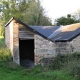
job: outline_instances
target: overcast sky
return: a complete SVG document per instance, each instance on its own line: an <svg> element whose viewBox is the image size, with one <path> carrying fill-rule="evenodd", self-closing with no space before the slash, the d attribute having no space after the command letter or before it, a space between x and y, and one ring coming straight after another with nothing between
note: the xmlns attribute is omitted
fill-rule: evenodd
<svg viewBox="0 0 80 80"><path fill-rule="evenodd" d="M75 12L79 9L80 9L80 0L41 0L41 3L43 7L47 13L47 15L51 18L53 23L54 23L54 21L55 19L60 17L65 16L68 14L71 14Z"/></svg>

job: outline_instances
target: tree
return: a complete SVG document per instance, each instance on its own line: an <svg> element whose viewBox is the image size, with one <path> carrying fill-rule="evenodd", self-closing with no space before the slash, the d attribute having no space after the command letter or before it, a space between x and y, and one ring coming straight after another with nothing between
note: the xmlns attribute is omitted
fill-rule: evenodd
<svg viewBox="0 0 80 80"><path fill-rule="evenodd" d="M24 22L29 25L52 25L50 19L44 15L44 10L40 5L40 1L38 0L37 2L34 0L32 1L30 1L28 7L29 8L26 8L23 19L23 23Z"/></svg>
<svg viewBox="0 0 80 80"><path fill-rule="evenodd" d="M0 8L2 9L0 10L0 28L1 28L1 35L3 35L4 36L4 26L11 17L12 15L14 15L14 12L16 14L18 12L15 6L16 2L15 0L7 0L5 1L5 0L2 0L0 1L1 4L0 4L1 5ZM18 14L19 15L19 14ZM17 15L16 16L17 16Z"/></svg>
<svg viewBox="0 0 80 80"><path fill-rule="evenodd" d="M80 23L80 8L78 11L72 14L73 19L78 20Z"/></svg>
<svg viewBox="0 0 80 80"><path fill-rule="evenodd" d="M20 20L30 25L52 25L51 22L51 20L47 17L44 15L44 9L42 8L39 0L8 0L4 1L6 0L1 0L1 5L2 3L1 8L1 10L0 10L2 14L1 17L1 19L2 17L5 22L6 23L12 16L15 17Z"/></svg>
<svg viewBox="0 0 80 80"><path fill-rule="evenodd" d="M11 17L14 17L22 21L28 25L52 25L51 20L47 17L44 15L44 9L42 8L39 0L1 0L0 3L0 20L3 26L8 22Z"/></svg>
<svg viewBox="0 0 80 80"><path fill-rule="evenodd" d="M68 13L67 18L71 18L71 14L69 14Z"/></svg>
<svg viewBox="0 0 80 80"><path fill-rule="evenodd" d="M74 19L74 17L73 19L69 13L67 16L67 18L65 17L58 18L55 22L57 23L55 24L59 26L60 25L67 25L79 22L79 21Z"/></svg>

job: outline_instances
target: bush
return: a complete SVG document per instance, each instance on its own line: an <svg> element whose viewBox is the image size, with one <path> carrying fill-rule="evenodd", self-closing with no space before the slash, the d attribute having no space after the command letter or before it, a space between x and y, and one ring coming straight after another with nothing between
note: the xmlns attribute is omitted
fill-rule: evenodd
<svg viewBox="0 0 80 80"><path fill-rule="evenodd" d="M76 80L80 80L80 65L77 65L73 66L71 73L72 76L76 78Z"/></svg>
<svg viewBox="0 0 80 80"><path fill-rule="evenodd" d="M1 48L0 51L0 61L8 61L12 59L10 50L7 48Z"/></svg>
<svg viewBox="0 0 80 80"><path fill-rule="evenodd" d="M68 54L64 55L65 54L59 54L55 57L54 62L54 63L50 65L50 68L54 70L57 69L59 69L69 66L69 67L74 65L76 61L77 62L80 58L80 53L76 53L72 54Z"/></svg>
<svg viewBox="0 0 80 80"><path fill-rule="evenodd" d="M66 65L67 61L68 63L68 56L63 55L59 54L58 54L56 58L55 56L54 63L50 65L50 68L55 69L53 70L58 69L59 69L63 66Z"/></svg>
<svg viewBox="0 0 80 80"><path fill-rule="evenodd" d="M4 42L4 38L1 38L0 41L0 48L6 47L5 43Z"/></svg>

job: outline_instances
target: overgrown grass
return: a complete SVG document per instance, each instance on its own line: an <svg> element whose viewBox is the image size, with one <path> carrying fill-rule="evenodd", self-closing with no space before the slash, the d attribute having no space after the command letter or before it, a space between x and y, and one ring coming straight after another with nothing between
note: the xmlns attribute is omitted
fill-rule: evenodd
<svg viewBox="0 0 80 80"><path fill-rule="evenodd" d="M68 54L64 55L58 54L56 58L54 60L54 64L53 64L49 67L52 67L52 69L61 69L69 67L71 68L71 66L75 65L80 64L79 60L80 62L80 53L75 53L73 54Z"/></svg>
<svg viewBox="0 0 80 80"><path fill-rule="evenodd" d="M6 47L4 42L4 38L0 38L0 48L2 48Z"/></svg>
<svg viewBox="0 0 80 80"><path fill-rule="evenodd" d="M12 62L12 59L11 54L8 48L7 49L4 43L4 39L0 39L0 80L80 80L80 76L79 78L80 74L80 53L71 54L65 55L59 55L55 58L54 63L50 65L48 70L45 69L45 67L43 67L40 65L35 66L34 68L30 69L24 68L26 67L19 66L16 64Z"/></svg>
<svg viewBox="0 0 80 80"><path fill-rule="evenodd" d="M69 75L75 79L76 80L80 80L80 53L73 53L75 54L71 54L61 55L62 54L57 55L57 56L54 61L54 62L55 63L50 65L50 69L55 70L61 70L65 72L65 74L66 72L68 76Z"/></svg>

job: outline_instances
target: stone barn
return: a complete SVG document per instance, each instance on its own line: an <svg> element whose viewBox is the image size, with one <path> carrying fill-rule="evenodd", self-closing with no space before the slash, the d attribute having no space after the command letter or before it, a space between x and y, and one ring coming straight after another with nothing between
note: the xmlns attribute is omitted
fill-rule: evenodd
<svg viewBox="0 0 80 80"><path fill-rule="evenodd" d="M75 27L75 25L75 24L70 25L70 28L69 25L68 25L67 29L65 25L65 28L60 26L29 26L13 17L5 26L5 42L7 46L11 51L13 57L13 61L18 64L21 65L21 61L27 60L31 60L34 64L35 65L41 62L39 61L43 58L49 60L47 59L51 59L53 60L55 56L59 53L63 54L68 53L76 52L76 48L78 47L79 48L80 46L76 46L75 48L75 45L79 44L77 43L76 42L76 41L79 42L80 38L76 40L77 39L73 39L78 36L80 32L80 28L78 31L77 29L80 24L80 23L77 23ZM74 28L71 27L73 27L74 25ZM76 31L77 33L74 32Z"/></svg>

